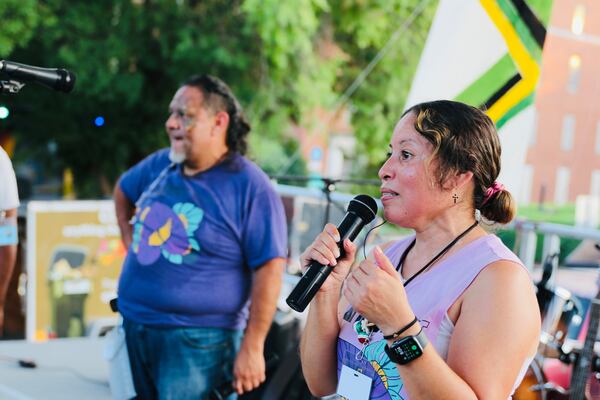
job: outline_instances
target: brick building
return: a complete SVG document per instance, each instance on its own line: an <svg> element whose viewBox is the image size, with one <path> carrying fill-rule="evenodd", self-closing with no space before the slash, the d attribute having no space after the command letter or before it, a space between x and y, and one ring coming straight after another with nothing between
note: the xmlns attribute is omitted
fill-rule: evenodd
<svg viewBox="0 0 600 400"><path fill-rule="evenodd" d="M529 193L524 193L522 198L524 203L548 202L558 204L574 202L578 195L600 195L600 0L555 0L543 54L542 73L536 96L536 128L527 153L524 177Z"/></svg>

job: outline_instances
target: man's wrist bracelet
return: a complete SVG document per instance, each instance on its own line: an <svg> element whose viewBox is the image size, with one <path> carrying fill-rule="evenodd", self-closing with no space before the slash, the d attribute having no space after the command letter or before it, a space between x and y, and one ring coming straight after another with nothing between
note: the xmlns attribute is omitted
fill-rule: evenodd
<svg viewBox="0 0 600 400"><path fill-rule="evenodd" d="M396 332L389 335L384 335L384 339L394 339L398 337L403 333L412 327L418 320L418 319L415 315L415 318L409 323Z"/></svg>

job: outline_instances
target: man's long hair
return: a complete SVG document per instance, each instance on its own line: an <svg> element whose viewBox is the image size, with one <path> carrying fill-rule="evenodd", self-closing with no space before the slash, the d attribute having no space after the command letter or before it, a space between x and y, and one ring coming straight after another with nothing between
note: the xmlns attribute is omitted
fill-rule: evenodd
<svg viewBox="0 0 600 400"><path fill-rule="evenodd" d="M244 114L241 106L232 91L223 81L216 77L204 74L205 75L195 75L187 79L182 85L198 88L203 94L204 107L214 112L225 111L229 116L229 124L227 129L226 144L230 153L236 152L243 155L247 152L247 136L251 129L250 125Z"/></svg>

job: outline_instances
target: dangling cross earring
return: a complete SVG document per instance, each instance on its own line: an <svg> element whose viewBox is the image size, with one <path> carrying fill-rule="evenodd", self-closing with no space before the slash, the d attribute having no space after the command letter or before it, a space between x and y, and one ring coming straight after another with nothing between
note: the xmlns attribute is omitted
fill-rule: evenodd
<svg viewBox="0 0 600 400"><path fill-rule="evenodd" d="M456 193L454 193L452 197L454 201L454 204L456 204L458 199L458 197Z"/></svg>

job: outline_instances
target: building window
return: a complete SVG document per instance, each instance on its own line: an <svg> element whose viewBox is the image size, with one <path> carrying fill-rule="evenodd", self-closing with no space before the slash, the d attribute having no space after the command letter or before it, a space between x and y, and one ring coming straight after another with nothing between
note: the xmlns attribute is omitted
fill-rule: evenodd
<svg viewBox="0 0 600 400"><path fill-rule="evenodd" d="M575 7L571 25L571 29L574 34L579 35L583 33L585 23L585 19L586 11L585 6L580 4Z"/></svg>
<svg viewBox="0 0 600 400"><path fill-rule="evenodd" d="M530 204L532 199L531 199L533 184L533 167L530 165L524 165L522 170L518 202L521 204Z"/></svg>
<svg viewBox="0 0 600 400"><path fill-rule="evenodd" d="M600 197L600 170L594 170L593 172L592 170L591 180L590 195Z"/></svg>
<svg viewBox="0 0 600 400"><path fill-rule="evenodd" d="M573 114L569 114L564 117L562 126L561 143L561 150L565 151L569 151L573 149L574 138L575 130L575 118Z"/></svg>
<svg viewBox="0 0 600 400"><path fill-rule="evenodd" d="M598 121L597 126L596 133L595 152L596 154L600 155L600 121Z"/></svg>
<svg viewBox="0 0 600 400"><path fill-rule="evenodd" d="M531 130L529 143L529 147L534 147L536 143L536 139L539 122L539 120L537 110L533 109L533 126Z"/></svg>
<svg viewBox="0 0 600 400"><path fill-rule="evenodd" d="M569 59L569 71L567 85L567 91L571 93L575 93L577 91L580 79L581 59L580 55L573 54Z"/></svg>
<svg viewBox="0 0 600 400"><path fill-rule="evenodd" d="M554 202L558 205L562 205L568 202L569 196L569 190L570 172L569 168L565 167L558 167L556 175L556 180L554 198Z"/></svg>

